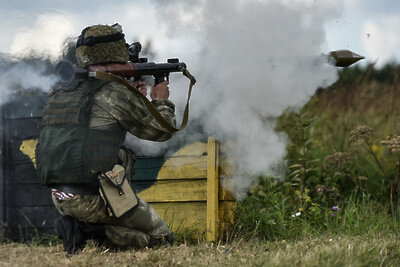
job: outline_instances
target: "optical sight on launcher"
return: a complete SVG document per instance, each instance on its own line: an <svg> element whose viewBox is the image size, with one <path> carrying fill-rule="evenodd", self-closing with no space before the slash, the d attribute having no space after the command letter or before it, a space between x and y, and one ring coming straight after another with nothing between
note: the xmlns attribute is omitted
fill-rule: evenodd
<svg viewBox="0 0 400 267"><path fill-rule="evenodd" d="M130 79L139 80L141 76L150 75L154 76L154 82L157 84L169 79L169 74L172 72L184 72L187 67L184 62L180 62L178 58L174 58L168 59L166 63L161 63L147 62L147 58L141 58L139 57L142 47L138 41L127 46L129 57L129 62L124 64L122 63L113 63L101 65L91 65L84 69L72 64L68 61L62 61L57 64L55 71L60 82L67 84L76 79L96 77L96 72L98 71L107 72Z"/></svg>

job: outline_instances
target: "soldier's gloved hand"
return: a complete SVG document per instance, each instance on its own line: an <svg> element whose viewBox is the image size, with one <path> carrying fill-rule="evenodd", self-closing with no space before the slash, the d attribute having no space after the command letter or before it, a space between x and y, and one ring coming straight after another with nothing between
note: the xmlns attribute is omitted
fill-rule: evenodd
<svg viewBox="0 0 400 267"><path fill-rule="evenodd" d="M147 96L147 89L146 82L141 80L137 81L136 81L132 83L132 85L139 89L140 92L145 96Z"/></svg>
<svg viewBox="0 0 400 267"><path fill-rule="evenodd" d="M169 98L169 86L168 88L169 81L164 81L152 87L150 92L150 96L153 100L157 98L160 99L165 99Z"/></svg>

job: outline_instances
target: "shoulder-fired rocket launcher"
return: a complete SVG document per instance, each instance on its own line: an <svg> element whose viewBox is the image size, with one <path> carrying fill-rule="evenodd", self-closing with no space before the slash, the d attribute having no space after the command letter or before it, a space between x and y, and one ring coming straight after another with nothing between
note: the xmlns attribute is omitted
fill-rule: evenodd
<svg viewBox="0 0 400 267"><path fill-rule="evenodd" d="M152 62L142 63L134 63L130 62L123 64L116 63L101 65L91 65L86 69L73 65L67 61L62 61L56 65L56 73L60 82L65 83L71 82L75 79L96 77L96 71L109 72L126 78L139 77L147 75L152 75L156 84L169 79L169 74L172 72L183 72L186 68L186 64L176 59L168 59L167 63L156 63Z"/></svg>
<svg viewBox="0 0 400 267"><path fill-rule="evenodd" d="M55 70L60 82L65 83L71 82L75 79L88 78L96 78L96 71L109 72L113 74L127 78L132 78L135 80L139 80L143 76L150 75L154 76L154 82L157 84L169 79L169 74L172 72L184 72L187 67L184 62L180 62L178 58L168 59L166 63L161 63L147 62L147 58L139 58L139 53L141 50L141 44L137 42L130 45L128 49L130 59L128 63L114 63L99 65L92 65L86 68L81 68L66 61L62 61L58 63Z"/></svg>

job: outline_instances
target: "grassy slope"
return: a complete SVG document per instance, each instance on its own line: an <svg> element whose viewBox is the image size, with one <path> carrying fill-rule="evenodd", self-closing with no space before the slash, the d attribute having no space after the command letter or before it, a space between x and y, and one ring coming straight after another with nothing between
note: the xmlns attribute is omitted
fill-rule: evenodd
<svg viewBox="0 0 400 267"><path fill-rule="evenodd" d="M368 69L356 75L350 70L341 71L340 80L328 89L323 90L307 103L303 110L311 115L317 116L317 125L315 134L319 139L321 145L326 149L340 151L348 149L348 133L358 125L366 125L372 128L375 132L376 141L384 140L388 135L397 133L397 126L400 122L400 99L397 97L400 92L398 77L400 73L400 68L392 70L386 79L379 80L379 72Z"/></svg>
<svg viewBox="0 0 400 267"><path fill-rule="evenodd" d="M365 125L373 129L374 133L370 141L371 146L387 174L390 180L394 181L398 171L396 165L398 161L398 156L388 154L386 148L379 143L391 135L394 136L399 134L400 116L400 100L397 96L400 92L400 67L389 65L381 70L374 70L372 66L364 70L356 68L346 68L341 71L339 81L330 87L319 91L302 109L301 113L310 118L314 118L315 125L312 134L313 142L312 155L313 159L319 159L321 163L326 156L335 152L348 152L353 149L349 141L350 132L358 126ZM360 157L360 171L359 175L367 177L366 185L369 193L382 198L384 178L380 169L366 149ZM283 124L287 124L284 131L293 131L292 126L284 119Z"/></svg>

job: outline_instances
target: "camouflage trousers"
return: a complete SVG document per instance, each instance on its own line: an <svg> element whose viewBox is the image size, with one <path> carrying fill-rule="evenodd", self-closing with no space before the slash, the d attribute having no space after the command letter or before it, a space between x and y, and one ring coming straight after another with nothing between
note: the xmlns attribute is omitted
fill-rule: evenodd
<svg viewBox="0 0 400 267"><path fill-rule="evenodd" d="M74 217L80 221L84 222L105 224L105 233L108 240L112 245L120 247L126 247L143 248L148 246L151 238L160 239L172 233L167 225L150 205L138 197L139 203L137 206L118 218L108 214L105 202L99 195L77 195L65 200L60 200L53 196L53 202L62 215L68 215Z"/></svg>

